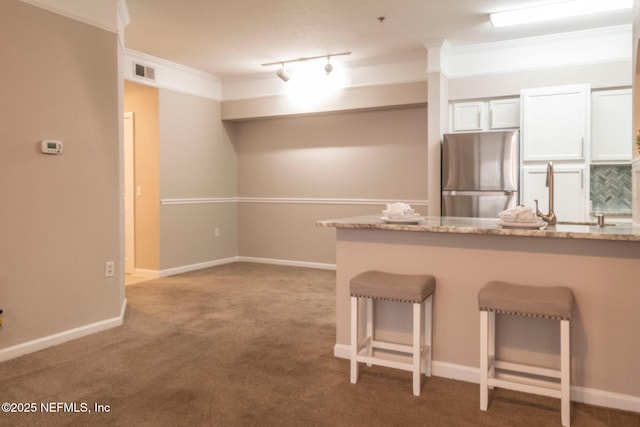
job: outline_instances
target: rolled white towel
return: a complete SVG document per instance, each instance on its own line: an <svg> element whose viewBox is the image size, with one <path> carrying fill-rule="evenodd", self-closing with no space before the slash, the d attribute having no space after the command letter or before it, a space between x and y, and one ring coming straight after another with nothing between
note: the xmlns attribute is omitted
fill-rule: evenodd
<svg viewBox="0 0 640 427"><path fill-rule="evenodd" d="M388 218L402 218L411 215L415 214L414 208L413 210L410 205L405 203L398 202L396 203L386 204L386 210L383 210L383 215Z"/></svg>
<svg viewBox="0 0 640 427"><path fill-rule="evenodd" d="M517 207L505 210L499 213L500 220L511 222L536 222L537 218L534 211L530 208L523 206L517 206Z"/></svg>

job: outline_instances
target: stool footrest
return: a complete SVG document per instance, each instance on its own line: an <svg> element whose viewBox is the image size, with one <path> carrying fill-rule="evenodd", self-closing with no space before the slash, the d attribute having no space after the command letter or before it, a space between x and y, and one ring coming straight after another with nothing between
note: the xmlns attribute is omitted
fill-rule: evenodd
<svg viewBox="0 0 640 427"><path fill-rule="evenodd" d="M525 373L534 375L560 379L561 373L559 369L553 369L517 363L508 362L499 360L493 360L493 366L497 369Z"/></svg>
<svg viewBox="0 0 640 427"><path fill-rule="evenodd" d="M508 376L502 376L499 378L488 378L488 385L492 387L497 387L521 392L525 392L549 397L556 398L561 398L561 392L558 384L556 389L555 383L546 382L542 380L530 380L510 375ZM534 383L545 384L543 385L535 385Z"/></svg>
<svg viewBox="0 0 640 427"><path fill-rule="evenodd" d="M371 348L405 353L400 356L407 359L407 362L393 360L377 356L371 356L364 353L367 349L363 347L356 356L357 362L365 363L368 365L376 365L401 369L409 371L413 371L414 367L413 364L411 347L393 343L375 341ZM420 353L420 358L421 364L425 361L425 357L430 351L430 346L422 346ZM405 347L410 350L398 350L397 347ZM426 373L426 369L421 369L421 373ZM380 344L384 345L375 345L375 343ZM393 366L388 365L393 363Z"/></svg>
<svg viewBox="0 0 640 427"><path fill-rule="evenodd" d="M360 355L355 359L359 362L375 365L398 369L408 371L413 371L413 365L414 364L376 357L363 355Z"/></svg>
<svg viewBox="0 0 640 427"><path fill-rule="evenodd" d="M413 347L409 345L406 345L388 342L382 341L372 340L372 347L375 348L393 351L397 352L408 353L413 354Z"/></svg>

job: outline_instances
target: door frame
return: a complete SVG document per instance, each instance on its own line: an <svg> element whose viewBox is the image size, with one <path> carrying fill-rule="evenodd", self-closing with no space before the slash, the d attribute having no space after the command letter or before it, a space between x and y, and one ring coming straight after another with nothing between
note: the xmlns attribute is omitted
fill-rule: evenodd
<svg viewBox="0 0 640 427"><path fill-rule="evenodd" d="M125 274L129 274L133 275L135 272L135 174L135 125L133 112L125 112L123 118L124 140L124 200L123 204L124 208L125 252L124 258L125 264Z"/></svg>

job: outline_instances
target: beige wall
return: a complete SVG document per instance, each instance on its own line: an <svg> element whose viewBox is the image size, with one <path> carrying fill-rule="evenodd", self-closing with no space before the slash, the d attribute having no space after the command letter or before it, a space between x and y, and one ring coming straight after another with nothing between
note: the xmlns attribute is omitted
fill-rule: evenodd
<svg viewBox="0 0 640 427"><path fill-rule="evenodd" d="M233 125L220 122L220 102L166 89L159 89L128 81L125 85L125 110L134 112L135 128L135 185L142 188L142 195L136 197L136 269L146 273L165 274L167 270L192 266L237 256L237 204L234 199L237 193L237 177L236 154L232 143ZM217 228L219 236L214 235Z"/></svg>
<svg viewBox="0 0 640 427"><path fill-rule="evenodd" d="M0 129L0 237L0 306L5 312L5 321L0 333L0 349L119 316L124 296L120 262L121 258L119 214L121 207L119 165L119 123L118 46L117 35L45 11L15 0L3 1L0 17L0 61L2 65ZM60 155L43 155L39 149L39 142L44 138L59 139L64 143L64 153ZM105 278L105 263L108 259L116 262L116 278Z"/></svg>
<svg viewBox="0 0 640 427"><path fill-rule="evenodd" d="M580 65L568 67L548 69L473 76L453 78L449 79L449 99L455 100L507 96L519 96L522 89L550 86L588 83L593 88L602 88L630 86L632 82L630 70L631 62L627 60L622 60L617 62Z"/></svg>
<svg viewBox="0 0 640 427"><path fill-rule="evenodd" d="M135 196L135 268L156 271L160 269L160 175L159 132L160 128L159 119L159 98L158 89L125 80L124 111L134 113L134 152L135 186L140 188L142 194Z"/></svg>
<svg viewBox="0 0 640 427"><path fill-rule="evenodd" d="M366 205L353 204L356 199L371 199L387 201L412 200L426 200L427 172L427 109L422 106L361 112L326 114L243 122L237 123L235 143L238 155L238 193L241 199L239 207L239 252L240 256L324 263L335 263L335 244L332 233L315 228L315 220L381 212L384 204ZM340 199L341 204L328 204L325 199ZM426 214L426 207L422 206L417 209ZM266 200L247 200L247 198L261 198ZM285 200L291 198L300 199L296 201Z"/></svg>
<svg viewBox="0 0 640 427"><path fill-rule="evenodd" d="M226 202L226 198L235 198L237 194L237 164L235 148L232 143L233 125L223 123L220 119L220 102L161 88L159 100L160 138L160 195L161 199L160 218L160 266L162 270L209 262L237 256L237 209L235 200ZM214 235L216 227L219 231L219 236ZM196 204L190 199L198 199Z"/></svg>
<svg viewBox="0 0 640 427"><path fill-rule="evenodd" d="M426 81L418 81L409 83L393 84L378 86L368 86L344 88L319 100L306 105L292 101L290 96L284 95L225 101L222 108L222 120L250 120L288 116L311 113L328 113L340 111L353 111L371 109L404 107L414 105L423 105L427 98L427 86Z"/></svg>

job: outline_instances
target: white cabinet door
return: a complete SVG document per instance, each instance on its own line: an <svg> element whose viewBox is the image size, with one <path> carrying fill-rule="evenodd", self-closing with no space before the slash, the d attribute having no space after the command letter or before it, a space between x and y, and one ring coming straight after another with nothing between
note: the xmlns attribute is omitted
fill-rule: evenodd
<svg viewBox="0 0 640 427"><path fill-rule="evenodd" d="M522 133L523 161L558 160L584 160L586 147L588 147L590 90L589 85L572 85L558 87L527 89L523 90L521 95L522 103Z"/></svg>
<svg viewBox="0 0 640 427"><path fill-rule="evenodd" d="M489 128L493 129L520 128L520 98L509 98L507 99L497 99L489 101Z"/></svg>
<svg viewBox="0 0 640 427"><path fill-rule="evenodd" d="M483 130L485 126L484 124L487 106L486 102L478 101L472 102L458 102L452 104L452 131L456 132L461 131L478 131Z"/></svg>
<svg viewBox="0 0 640 427"><path fill-rule="evenodd" d="M632 114L632 90L628 89L596 91L592 92L592 160L598 162L627 161L631 160L633 147Z"/></svg>
<svg viewBox="0 0 640 427"><path fill-rule="evenodd" d="M555 165L554 182L554 210L558 221L569 221L578 222L587 221L589 216L586 182L586 168L582 166L561 166ZM546 214L549 209L549 193L546 184L546 170L546 166L524 166L522 172L522 204L535 209L534 199L538 200L540 210Z"/></svg>

